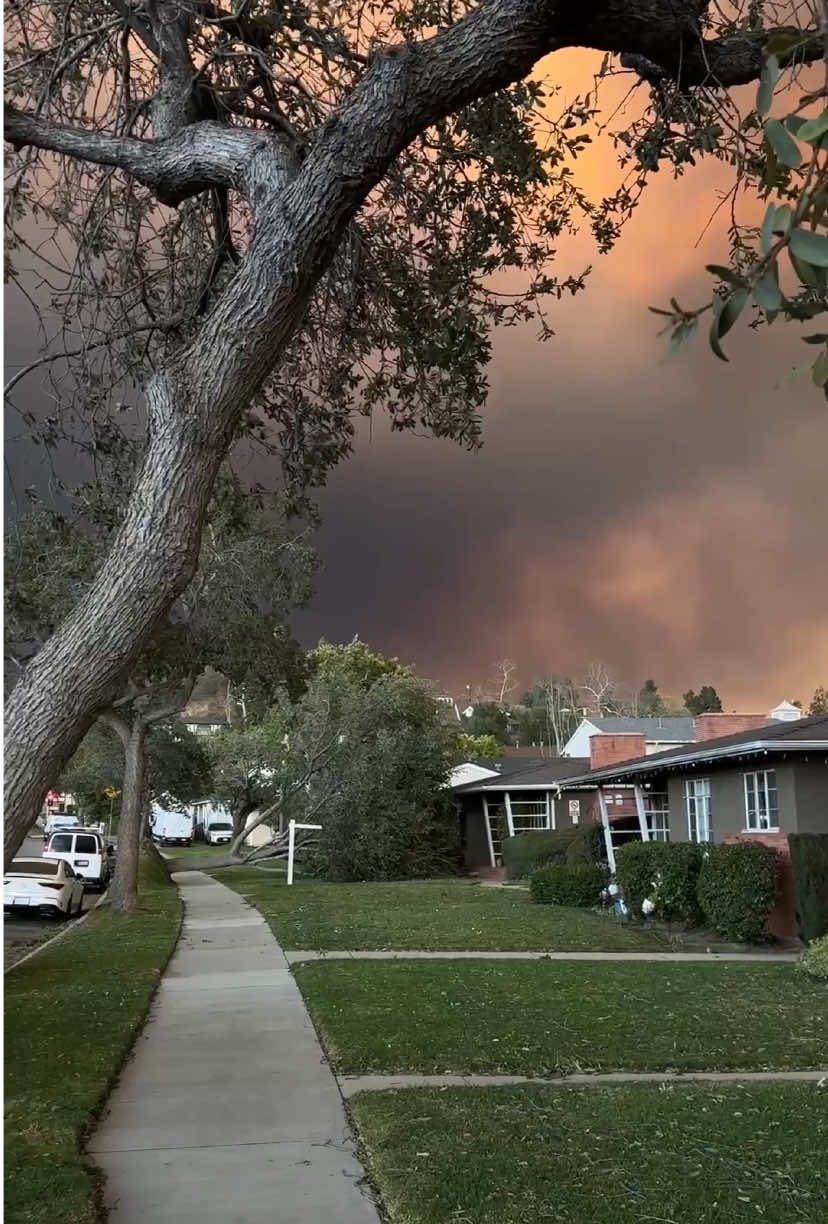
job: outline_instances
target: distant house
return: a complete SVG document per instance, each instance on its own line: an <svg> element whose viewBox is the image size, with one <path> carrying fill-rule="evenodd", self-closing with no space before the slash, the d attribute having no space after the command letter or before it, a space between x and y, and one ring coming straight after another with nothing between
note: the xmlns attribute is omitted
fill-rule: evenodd
<svg viewBox="0 0 828 1224"><path fill-rule="evenodd" d="M684 717L665 717L643 718L618 716L599 718L584 718L561 750L562 757L590 757L590 741L594 736L639 735L644 737L646 752L657 752L694 740L693 718L689 715Z"/></svg>

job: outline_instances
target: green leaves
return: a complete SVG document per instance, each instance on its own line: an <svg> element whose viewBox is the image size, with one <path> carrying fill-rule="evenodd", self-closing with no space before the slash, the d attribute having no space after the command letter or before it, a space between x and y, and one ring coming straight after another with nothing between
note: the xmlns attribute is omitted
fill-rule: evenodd
<svg viewBox="0 0 828 1224"><path fill-rule="evenodd" d="M819 268L828 268L828 236L798 227L792 231L790 238L790 251L797 259Z"/></svg>
<svg viewBox="0 0 828 1224"><path fill-rule="evenodd" d="M764 65L757 94L756 109L760 118L764 118L770 110L773 98L773 94L779 75L779 62L775 55L769 55Z"/></svg>
<svg viewBox="0 0 828 1224"><path fill-rule="evenodd" d="M754 287L754 297L758 305L767 312L773 313L779 310L782 304L782 296L778 281L778 272L776 262L772 260L759 280Z"/></svg>
<svg viewBox="0 0 828 1224"><path fill-rule="evenodd" d="M726 299L715 293L713 300L713 319L709 335L710 346L715 355L725 362L729 360L721 348L720 340L732 327L744 308L749 296L749 291L745 288L737 288Z"/></svg>
<svg viewBox="0 0 828 1224"><path fill-rule="evenodd" d="M828 133L828 109L826 109L816 118L805 121L800 127L796 134L799 139L812 145L816 145L821 141L822 137Z"/></svg>
<svg viewBox="0 0 828 1224"><path fill-rule="evenodd" d="M798 168L802 160L798 146L782 122L775 119L769 119L765 125L765 132L766 140L780 164L792 169Z"/></svg>

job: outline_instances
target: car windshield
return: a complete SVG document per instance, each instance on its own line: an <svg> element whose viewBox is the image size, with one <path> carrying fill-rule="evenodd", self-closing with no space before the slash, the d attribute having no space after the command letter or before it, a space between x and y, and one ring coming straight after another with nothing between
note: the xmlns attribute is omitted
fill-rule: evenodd
<svg viewBox="0 0 828 1224"><path fill-rule="evenodd" d="M96 854L99 852L98 841L93 835L80 835L76 837L75 852Z"/></svg>
<svg viewBox="0 0 828 1224"><path fill-rule="evenodd" d="M24 860L13 862L9 871L5 874L13 876L36 875L57 875L62 864L47 860Z"/></svg>
<svg viewBox="0 0 828 1224"><path fill-rule="evenodd" d="M57 834L50 840L49 850L53 852L71 852L72 848L72 834Z"/></svg>
<svg viewBox="0 0 828 1224"><path fill-rule="evenodd" d="M209 827L213 830L218 831L227 831L232 829L232 825L229 823L214 823Z"/></svg>

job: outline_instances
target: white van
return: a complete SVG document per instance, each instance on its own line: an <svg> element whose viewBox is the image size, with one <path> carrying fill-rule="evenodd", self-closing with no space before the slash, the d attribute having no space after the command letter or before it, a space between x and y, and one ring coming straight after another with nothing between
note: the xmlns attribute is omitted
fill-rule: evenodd
<svg viewBox="0 0 828 1224"><path fill-rule="evenodd" d="M53 833L43 854L43 858L49 860L61 860L69 864L73 869L75 874L87 885L95 886L103 891L107 886L111 875L113 848L105 843L100 834L90 829L76 828Z"/></svg>
<svg viewBox="0 0 828 1224"><path fill-rule="evenodd" d="M184 813L156 809L150 826L153 839L160 845L179 844L190 846L193 840L193 817Z"/></svg>

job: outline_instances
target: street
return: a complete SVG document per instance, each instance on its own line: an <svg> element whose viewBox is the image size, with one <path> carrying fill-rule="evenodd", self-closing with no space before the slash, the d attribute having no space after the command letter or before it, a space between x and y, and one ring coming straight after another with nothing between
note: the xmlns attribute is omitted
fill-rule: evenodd
<svg viewBox="0 0 828 1224"><path fill-rule="evenodd" d="M19 960L35 947L63 929L66 924L57 920L24 914L4 917L4 967L8 968ZM43 848L42 836L31 836L26 838L16 856L20 858L29 857L41 857ZM99 896L96 892L87 891L84 895L83 908L85 912L95 904Z"/></svg>

